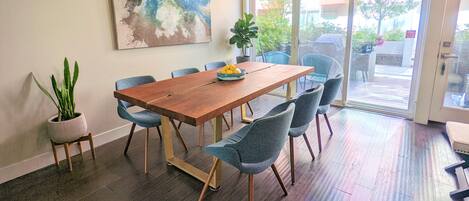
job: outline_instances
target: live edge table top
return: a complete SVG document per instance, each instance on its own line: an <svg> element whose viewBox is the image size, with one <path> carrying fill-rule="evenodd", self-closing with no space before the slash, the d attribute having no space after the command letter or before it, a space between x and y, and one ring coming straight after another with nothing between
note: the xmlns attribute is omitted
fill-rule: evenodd
<svg viewBox="0 0 469 201"><path fill-rule="evenodd" d="M283 85L293 81L314 71L314 68L309 67L250 62L235 65L240 68L245 69L247 73L245 79L236 81L221 81L216 78L216 70L202 72L189 75L182 77L164 80L127 89L115 91L113 95L117 98L168 117L174 119L196 126L216 117L231 109L269 92Z"/></svg>

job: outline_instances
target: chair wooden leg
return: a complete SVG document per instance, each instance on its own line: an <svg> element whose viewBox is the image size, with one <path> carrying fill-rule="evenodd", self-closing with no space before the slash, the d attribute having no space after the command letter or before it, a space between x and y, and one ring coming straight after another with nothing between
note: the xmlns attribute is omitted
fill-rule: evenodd
<svg viewBox="0 0 469 201"><path fill-rule="evenodd" d="M308 149L312 157L312 160L315 160L315 157L312 149L308 139L306 133L304 133L303 136Z"/></svg>
<svg viewBox="0 0 469 201"><path fill-rule="evenodd" d="M204 145L204 124L200 125L198 127L199 130L198 133L199 141L198 139L199 143L199 146L203 147Z"/></svg>
<svg viewBox="0 0 469 201"><path fill-rule="evenodd" d="M246 104L248 107L251 113L251 115L255 115L254 114L253 110L250 104L249 103L248 101Z"/></svg>
<svg viewBox="0 0 469 201"><path fill-rule="evenodd" d="M333 131L328 118L327 114L323 114L324 117L326 121L326 122L329 130L330 132L331 137L333 135Z"/></svg>
<svg viewBox="0 0 469 201"><path fill-rule="evenodd" d="M224 115L223 118L223 119L229 131L231 129L229 124L226 118L225 117Z"/></svg>
<svg viewBox="0 0 469 201"><path fill-rule="evenodd" d="M55 143L51 140L50 139L51 143L53 152L53 154L56 166L59 167L58 157L57 154L55 146Z"/></svg>
<svg viewBox="0 0 469 201"><path fill-rule="evenodd" d="M156 127L160 140L162 139L161 132L159 126L156 126Z"/></svg>
<svg viewBox="0 0 469 201"><path fill-rule="evenodd" d="M77 143L79 150L81 156L83 156L83 152L82 148L81 143L79 140Z"/></svg>
<svg viewBox="0 0 469 201"><path fill-rule="evenodd" d="M290 136L289 137L290 154L290 162L291 178L291 184L294 185L295 181L295 172L294 165L295 167L294 162L294 138Z"/></svg>
<svg viewBox="0 0 469 201"><path fill-rule="evenodd" d="M72 163L69 150L69 145L68 143L64 143L64 148L66 156L68 163L70 173L71 172L73 171Z"/></svg>
<svg viewBox="0 0 469 201"><path fill-rule="evenodd" d="M128 148L130 144L131 140L133 136L136 125L137 124L133 123L131 128L130 133L128 137L124 152L124 155L127 155Z"/></svg>
<svg viewBox="0 0 469 201"><path fill-rule="evenodd" d="M94 144L93 141L92 135L90 132L88 135L88 140L90 145L90 149L92 154L93 161L94 160L96 159L95 150Z"/></svg>
<svg viewBox="0 0 469 201"><path fill-rule="evenodd" d="M320 125L319 116L320 115L316 114L316 120L317 136L318 140L319 152L322 152L322 145L321 140Z"/></svg>
<svg viewBox="0 0 469 201"><path fill-rule="evenodd" d="M148 172L148 160L149 156L147 155L149 155L148 151L149 147L149 128L146 128L145 142L144 149L144 173L147 174Z"/></svg>
<svg viewBox="0 0 469 201"><path fill-rule="evenodd" d="M249 201L254 201L254 178L253 174L249 174L249 194L248 198L249 196Z"/></svg>
<svg viewBox="0 0 469 201"><path fill-rule="evenodd" d="M231 127L234 127L234 121L233 114L233 110L234 109L230 110L230 115Z"/></svg>
<svg viewBox="0 0 469 201"><path fill-rule="evenodd" d="M288 194L288 193L280 176L274 163L273 165L272 163L271 168L273 170L274 174L278 181L284 193L284 196L287 196Z"/></svg>
<svg viewBox="0 0 469 201"><path fill-rule="evenodd" d="M213 165L212 166L207 179L205 183L201 193L199 197L198 201L202 201L204 199L205 195L206 192L209 186L211 180L215 172L217 166L220 160L217 157L216 160L215 160Z"/></svg>
<svg viewBox="0 0 469 201"><path fill-rule="evenodd" d="M180 129L182 125L182 121L180 121L177 127L179 129Z"/></svg>
<svg viewBox="0 0 469 201"><path fill-rule="evenodd" d="M175 129L177 138L179 139L184 148L187 153L188 151L188 149L184 140L181 134L177 128L177 127L173 119L170 120L170 121L174 129Z"/></svg>

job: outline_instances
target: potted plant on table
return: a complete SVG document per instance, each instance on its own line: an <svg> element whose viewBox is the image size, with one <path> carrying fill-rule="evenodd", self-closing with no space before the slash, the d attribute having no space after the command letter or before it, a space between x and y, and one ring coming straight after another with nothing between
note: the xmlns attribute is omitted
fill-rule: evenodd
<svg viewBox="0 0 469 201"><path fill-rule="evenodd" d="M77 62L74 63L74 67L73 78L72 76L67 58L64 59L64 77L62 83L59 85L54 75L52 75L50 79L55 99L50 92L43 87L33 75L33 79L37 85L46 96L49 97L56 107L58 111L57 115L55 115L48 120L48 132L53 142L58 143L63 143L75 141L86 134L87 130L87 123L84 114L75 111L75 105L74 92L75 86L78 80L79 71L79 67Z"/></svg>
<svg viewBox="0 0 469 201"><path fill-rule="evenodd" d="M240 63L245 62L250 60L250 56L248 56L247 52L247 48L249 48L253 46L252 39L257 38L258 36L258 28L255 24L254 19L253 21L254 16L251 14L244 13L241 19L240 19L236 22L234 27L230 30L234 35L230 38L229 42L231 45L236 44L237 48L241 49L241 54L243 55L236 57L237 63Z"/></svg>

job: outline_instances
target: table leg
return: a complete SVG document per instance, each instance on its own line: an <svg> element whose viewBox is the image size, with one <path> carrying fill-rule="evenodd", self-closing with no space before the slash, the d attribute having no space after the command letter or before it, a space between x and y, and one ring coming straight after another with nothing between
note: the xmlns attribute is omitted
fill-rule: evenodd
<svg viewBox="0 0 469 201"><path fill-rule="evenodd" d="M243 123L248 123L248 124L253 122L253 118L247 116L247 106L246 104L242 104L240 108L241 110L241 118Z"/></svg>
<svg viewBox="0 0 469 201"><path fill-rule="evenodd" d="M223 129L222 126L223 116L219 116L214 119L214 125L213 139L213 143L215 143L221 140L222 140ZM221 168L220 168L222 161L218 162L218 163L214 173L212 181L215 188L217 188L220 186L221 180ZM216 161L216 157L213 157L213 163L217 162Z"/></svg>
<svg viewBox="0 0 469 201"><path fill-rule="evenodd" d="M208 173L207 173L179 158L174 155L174 151L172 139L172 130L170 124L170 119L167 117L162 115L161 117L163 141L163 146L165 150L165 155L167 163L183 171L201 181L204 182L208 179ZM222 116L218 116L215 120L215 124L214 129L215 130L214 137L214 142L217 142L222 139L222 123L223 121ZM210 186L215 189L219 187L220 181L221 170L217 170L214 175L212 181L210 182Z"/></svg>
<svg viewBox="0 0 469 201"><path fill-rule="evenodd" d="M296 81L291 81L293 82L289 82L287 86L286 99L289 100L293 99L296 95Z"/></svg>

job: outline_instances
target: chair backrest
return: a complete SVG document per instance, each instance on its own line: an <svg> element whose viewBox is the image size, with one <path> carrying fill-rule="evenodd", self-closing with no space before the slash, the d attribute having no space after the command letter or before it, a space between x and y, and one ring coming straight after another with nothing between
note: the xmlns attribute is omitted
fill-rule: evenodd
<svg viewBox="0 0 469 201"><path fill-rule="evenodd" d="M279 64L289 64L290 62L290 56L287 54L283 52L277 51L273 51L269 52L263 53L263 56L264 62L268 63Z"/></svg>
<svg viewBox="0 0 469 201"><path fill-rule="evenodd" d="M240 157L240 163L259 163L271 159L276 159L286 141L286 138L288 134L295 108L295 104L293 103L284 110L276 114L258 119L252 125L245 137L238 143L225 145L236 149Z"/></svg>
<svg viewBox="0 0 469 201"><path fill-rule="evenodd" d="M310 124L310 122L314 119L315 115L317 112L321 98L322 97L324 88L323 85L320 85L315 88L306 90L306 91L297 98L295 102L296 105L293 120L291 126L292 128L299 127Z"/></svg>
<svg viewBox="0 0 469 201"><path fill-rule="evenodd" d="M320 103L321 107L323 105L330 105L337 95L340 89L341 84L343 79L343 75L342 74L338 74L337 76L328 80L324 83L324 90Z"/></svg>
<svg viewBox="0 0 469 201"><path fill-rule="evenodd" d="M205 65L205 69L206 71L218 69L223 67L227 65L226 62L220 61L216 62L209 63Z"/></svg>
<svg viewBox="0 0 469 201"><path fill-rule="evenodd" d="M191 74L200 72L199 69L195 68L184 68L186 69L182 69L171 72L172 79L173 78L175 78L185 76Z"/></svg>
<svg viewBox="0 0 469 201"><path fill-rule="evenodd" d="M115 89L117 90L121 90L137 86L150 83L156 82L155 78L151 76L147 75L145 76L140 76L132 77L124 79L119 80L115 82ZM125 101L119 100L118 99L118 104L123 107L126 108L134 106L132 104Z"/></svg>
<svg viewBox="0 0 469 201"><path fill-rule="evenodd" d="M307 54L302 57L301 61L301 65L306 66L311 66L315 67L315 69L314 73L321 74L328 76L331 68L334 63L334 59L330 57L325 55L317 54Z"/></svg>

